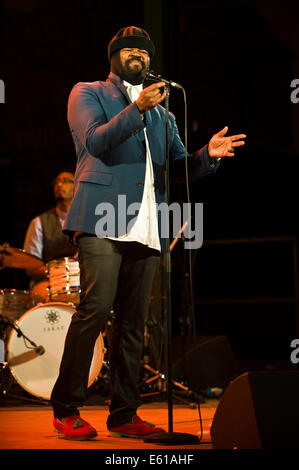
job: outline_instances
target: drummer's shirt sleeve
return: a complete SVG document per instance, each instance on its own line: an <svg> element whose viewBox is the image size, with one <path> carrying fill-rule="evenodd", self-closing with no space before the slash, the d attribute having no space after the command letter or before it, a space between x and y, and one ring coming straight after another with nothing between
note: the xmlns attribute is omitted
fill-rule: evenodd
<svg viewBox="0 0 299 470"><path fill-rule="evenodd" d="M42 230L41 221L39 217L35 217L30 223L26 234L24 243L24 247L23 247L25 251L42 259L43 247L43 234Z"/></svg>

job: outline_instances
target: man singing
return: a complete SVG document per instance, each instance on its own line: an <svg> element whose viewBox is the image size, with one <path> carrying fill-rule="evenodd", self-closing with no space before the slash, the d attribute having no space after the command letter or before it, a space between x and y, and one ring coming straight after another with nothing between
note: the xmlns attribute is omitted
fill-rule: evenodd
<svg viewBox="0 0 299 470"><path fill-rule="evenodd" d="M53 389L51 399L54 412L54 426L63 437L70 439L88 439L97 436L96 430L79 415L79 408L86 400L89 370L95 342L106 321L116 299L119 306L114 322L109 353L111 383L110 404L107 425L109 435L141 438L164 430L142 420L136 413L140 403L137 385L139 378L144 332L144 324L155 274L164 242L161 236L161 224L157 217L156 204L165 201L164 170L165 166L165 109L159 104L164 100L166 91L163 82L155 83L143 89L143 84L155 48L147 32L134 26L122 28L108 44L108 56L111 66L111 71L106 81L97 81L90 83L78 83L71 91L68 106L68 119L77 154L74 195L63 230L78 244L81 280L81 299L70 325L66 340L59 376ZM244 144L244 134L229 137L225 136L227 127L212 137L208 145L188 156L193 179L203 177L214 172L218 165L217 158L234 155L234 148ZM172 175L182 177L182 163L185 156L185 149L179 135L174 116L169 117L169 148ZM115 219L110 231L98 222L100 213L98 209L100 203L105 203L112 208ZM130 204L140 203L138 217L126 210ZM126 207L118 205L119 195L125 196ZM126 214L126 225L117 223ZM134 215L136 220L128 226Z"/></svg>

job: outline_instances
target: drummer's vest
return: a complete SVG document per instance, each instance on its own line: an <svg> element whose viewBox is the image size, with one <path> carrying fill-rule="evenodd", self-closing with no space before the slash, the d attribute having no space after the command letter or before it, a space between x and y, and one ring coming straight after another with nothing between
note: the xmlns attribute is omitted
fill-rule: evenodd
<svg viewBox="0 0 299 470"><path fill-rule="evenodd" d="M61 225L58 216L56 212L56 208L52 208L40 215L40 217L43 233L43 259L45 263L49 262L51 260L60 258L65 257L73 257L77 251L77 250L70 242L68 237L62 231Z"/></svg>

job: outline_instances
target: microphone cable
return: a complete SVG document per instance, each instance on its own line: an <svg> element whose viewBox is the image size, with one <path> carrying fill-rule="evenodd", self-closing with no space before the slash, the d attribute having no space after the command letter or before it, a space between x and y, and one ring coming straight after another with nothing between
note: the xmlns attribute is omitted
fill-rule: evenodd
<svg viewBox="0 0 299 470"><path fill-rule="evenodd" d="M187 149L188 145L188 134L187 111L187 102L185 89L182 87L183 96L184 102L184 136L185 158L185 168L186 186L187 204L188 210L188 214L189 234L191 231L191 207L190 192L189 181L188 158L188 153ZM191 308L191 312L192 324L193 336L196 332L195 325L195 320L194 299L193 284L192 261L191 251L190 247L188 251L189 273L188 272L189 280L189 294L190 298L189 303L189 308Z"/></svg>
<svg viewBox="0 0 299 470"><path fill-rule="evenodd" d="M188 153L187 149L188 143L188 135L187 102L186 94L185 89L181 87L183 93L184 105L184 130L185 164L186 190L187 200L188 214L189 232L191 235L191 213L189 213L191 208L190 192L189 181L188 158ZM191 308L192 323L193 335L195 336L196 333L195 322L194 295L193 288L192 258L191 253L191 248L188 249L189 271L188 275L189 277L189 293L190 297L189 308ZM199 441L201 441L203 436L203 427L201 411L200 404L200 394L197 397L197 404L199 417L200 429Z"/></svg>

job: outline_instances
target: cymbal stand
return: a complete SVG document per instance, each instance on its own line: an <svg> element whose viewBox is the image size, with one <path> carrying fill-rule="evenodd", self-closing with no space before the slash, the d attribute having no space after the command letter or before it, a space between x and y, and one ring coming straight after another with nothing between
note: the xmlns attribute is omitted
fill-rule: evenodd
<svg viewBox="0 0 299 470"><path fill-rule="evenodd" d="M166 377L164 373L158 370L156 370L143 361L140 362L143 368L153 374L152 376L145 380L144 384L148 385L152 384L154 381L158 381L158 386L159 392L154 392L140 394L143 399L150 396L160 395L166 393ZM173 379L172 381L173 385L177 387L184 392L186 392L186 395L190 397L188 401L182 397L173 390L172 391L172 396L177 400L182 403L187 405L193 409L197 406L195 402L189 400L195 399L197 402L202 399L197 393L191 390L186 386L179 382Z"/></svg>
<svg viewBox="0 0 299 470"><path fill-rule="evenodd" d="M166 394L167 381L166 376L163 372L157 369L157 360L156 363L156 369L149 364L151 359L150 354L150 347L151 329L157 326L157 321L149 319L145 324L144 339L144 349L143 358L141 361L141 365L143 369L151 374L151 376L144 379L143 384L150 389L155 382L158 391L153 391L141 393L140 397L144 398ZM194 400L198 401L203 399L197 393L191 390L185 385L178 381L173 379L172 384L183 392L184 392L187 399L184 398L173 390L172 391L172 395L176 400L193 408L197 405L192 401Z"/></svg>

